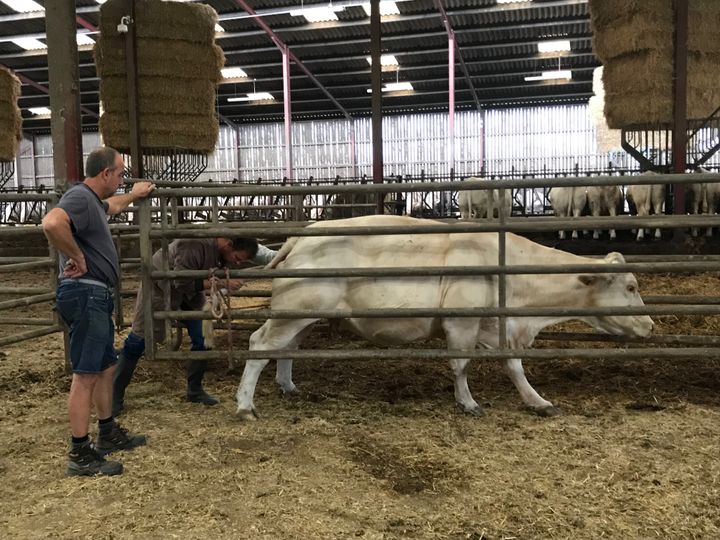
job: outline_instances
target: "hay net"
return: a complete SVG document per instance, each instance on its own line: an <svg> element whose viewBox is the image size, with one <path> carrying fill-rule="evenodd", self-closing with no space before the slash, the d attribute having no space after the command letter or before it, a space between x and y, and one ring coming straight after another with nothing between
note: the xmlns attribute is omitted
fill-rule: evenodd
<svg viewBox="0 0 720 540"><path fill-rule="evenodd" d="M171 149L207 154L214 150L219 131L218 120L215 110L216 90L224 63L224 55L221 48L215 44L215 29L217 14L211 7L203 4L172 2L157 0L136 0L135 21L137 64L138 109L142 150L150 152ZM117 26L123 16L129 15L126 0L109 0L100 7L100 38L95 45L94 54L97 73L100 78L100 94L103 110L100 122L100 130L105 144L124 152L129 150L129 112L125 47L126 35L118 32Z"/></svg>
<svg viewBox="0 0 720 540"><path fill-rule="evenodd" d="M589 4L593 37L593 50L604 66L602 80L605 92L604 112L609 128L617 129L640 125L657 124L671 125L673 120L674 32L674 0L590 0ZM687 111L688 118L695 119L708 117L720 104L720 41L717 37L717 29L720 25L720 2L716 0L689 0Z"/></svg>
<svg viewBox="0 0 720 540"><path fill-rule="evenodd" d="M13 161L17 154L18 146L22 138L22 118L20 109L17 104L21 91L21 85L20 81L12 71L0 65L0 162L9 162Z"/></svg>

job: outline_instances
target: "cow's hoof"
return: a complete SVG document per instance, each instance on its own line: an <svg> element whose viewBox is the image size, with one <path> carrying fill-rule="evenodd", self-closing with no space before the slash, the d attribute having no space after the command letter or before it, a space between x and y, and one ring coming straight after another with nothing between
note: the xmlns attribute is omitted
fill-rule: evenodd
<svg viewBox="0 0 720 540"><path fill-rule="evenodd" d="M240 421L258 421L258 416L255 409L247 410L249 409L237 409L236 415Z"/></svg>
<svg viewBox="0 0 720 540"><path fill-rule="evenodd" d="M485 415L484 410L478 405L471 407L467 407L457 404L464 414L467 414L476 417L481 417Z"/></svg>
<svg viewBox="0 0 720 540"><path fill-rule="evenodd" d="M302 396L300 390L296 387L289 389L285 389L281 387L280 392L281 396L286 399L298 399Z"/></svg>
<svg viewBox="0 0 720 540"><path fill-rule="evenodd" d="M531 407L532 411L539 416L544 417L552 417L556 416L561 415L561 411L556 407L552 405L549 405L544 407Z"/></svg>

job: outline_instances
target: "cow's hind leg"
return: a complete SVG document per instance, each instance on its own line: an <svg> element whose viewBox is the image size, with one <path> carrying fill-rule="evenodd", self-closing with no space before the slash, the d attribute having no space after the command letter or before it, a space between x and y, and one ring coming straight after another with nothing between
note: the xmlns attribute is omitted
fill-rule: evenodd
<svg viewBox="0 0 720 540"><path fill-rule="evenodd" d="M260 328L253 333L250 338L250 350L273 350L291 348L298 348L300 333L318 319L304 319L292 320L270 319ZM263 369L270 360L264 359L253 359L246 362L241 381L236 394L238 407L237 414L242 419L254 420L257 416L253 401L256 384ZM290 360L284 360L283 367L278 370L288 379L282 379L284 384L289 383L294 389L294 385L290 379L291 367Z"/></svg>
<svg viewBox="0 0 720 540"><path fill-rule="evenodd" d="M450 365L454 378L454 393L457 404L464 412L477 416L481 416L485 413L473 398L470 392L467 381L467 370L470 362L469 358L455 358L450 360ZM474 350L476 346L478 321L454 319L442 322L446 338L448 349L465 350Z"/></svg>
<svg viewBox="0 0 720 540"><path fill-rule="evenodd" d="M550 402L541 397L530 384L527 380L523 369L521 360L518 358L512 358L505 361L504 368L509 377L519 392L524 403L537 414L541 416L556 416L561 412Z"/></svg>
<svg viewBox="0 0 720 540"><path fill-rule="evenodd" d="M276 376L275 381L280 387L281 392L285 396L297 395L299 392L296 386L292 380L292 371L293 363L292 359L277 359ZM312 329L312 326L307 326L296 335L292 342L284 348L293 350L297 349L302 341Z"/></svg>

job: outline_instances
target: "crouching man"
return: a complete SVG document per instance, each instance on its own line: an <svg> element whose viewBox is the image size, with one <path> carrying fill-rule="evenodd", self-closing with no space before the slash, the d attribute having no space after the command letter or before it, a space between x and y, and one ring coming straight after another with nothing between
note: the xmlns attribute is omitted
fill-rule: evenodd
<svg viewBox="0 0 720 540"><path fill-rule="evenodd" d="M213 268L230 267L246 262L262 265L269 263L277 252L257 243L253 238L239 237L235 238L178 239L168 245L168 264L169 270L209 270ZM137 295L131 332L124 341L113 382L112 412L115 417L123 412L126 391L139 360L145 350L143 304L146 298L141 285ZM202 310L206 299L205 291L210 289L210 279L177 279L170 282L171 310ZM186 365L187 383L186 399L191 402L212 405L218 404L219 400L205 391L202 384L207 365L206 360L192 360ZM207 350L203 334L201 320L182 320L182 324L187 328L191 341L191 351ZM164 310L164 301L162 282L154 282L151 297L153 311ZM154 338L157 343L166 340L164 321L154 320ZM153 267L157 270L163 270L163 250L158 250L153 256ZM242 280L230 279L230 289L238 289L242 284Z"/></svg>

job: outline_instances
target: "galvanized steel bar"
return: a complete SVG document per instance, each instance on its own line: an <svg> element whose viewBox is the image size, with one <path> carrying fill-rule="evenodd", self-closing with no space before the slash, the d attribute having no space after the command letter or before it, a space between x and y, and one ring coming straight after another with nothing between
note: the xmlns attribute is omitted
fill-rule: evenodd
<svg viewBox="0 0 720 540"><path fill-rule="evenodd" d="M396 267L378 268L374 267L352 268L322 269L254 269L230 270L230 276L234 278L246 278L353 277L419 277L442 276L474 276L503 274L510 275L594 273L620 273L713 272L717 271L717 264L713 262L668 262L666 263L630 263L549 265L474 266L422 267ZM196 279L207 275L206 271L192 270L175 270L171 271L152 271L151 279ZM217 270L215 275L221 278L224 274Z"/></svg>
<svg viewBox="0 0 720 540"><path fill-rule="evenodd" d="M604 229L611 225L616 229L653 228L699 227L720 226L720 214L696 216L659 215L640 218L636 216L627 216L612 218L573 218L567 219L545 218L518 218L508 219L506 224L502 225L498 222L473 222L466 220L457 223L437 224L410 226L315 227L307 228L303 226L278 224L273 227L259 227L251 224L241 229L248 236L272 238L294 236L356 236L381 235L433 234L497 232L503 230L514 233L547 232L562 229ZM218 228L180 229L163 232L154 227L149 233L152 238L198 238L223 237L238 233L231 226Z"/></svg>
<svg viewBox="0 0 720 540"><path fill-rule="evenodd" d="M685 305L655 306L622 306L585 308L567 307L534 307L505 308L489 307L457 308L401 308L302 310L273 310L269 309L251 310L242 310L234 309L229 312L229 316L234 319L339 319L362 318L415 318L460 317L487 318L504 316L511 317L566 317L573 318L590 316L671 315L720 315L720 305ZM212 314L198 310L190 311L177 310L155 312L155 319L213 319Z"/></svg>
<svg viewBox="0 0 720 540"><path fill-rule="evenodd" d="M1 338L0 339L0 346L4 346L34 338L62 331L62 327L58 326L51 326L49 327L32 330Z"/></svg>
<svg viewBox="0 0 720 540"><path fill-rule="evenodd" d="M645 338L633 337L600 333L547 332L540 332L535 340L556 341L585 341L620 343L656 344L694 346L720 346L720 336L708 335L652 335Z"/></svg>
<svg viewBox="0 0 720 540"><path fill-rule="evenodd" d="M0 294L13 295L11 294L29 295L42 294L46 294L54 292L54 290L45 288L31 287L0 287Z"/></svg>
<svg viewBox="0 0 720 540"><path fill-rule="evenodd" d="M46 258L37 261L11 264L0 265L0 273L16 272L18 271L31 270L39 268L44 268L51 267L54 263L53 259Z"/></svg>
<svg viewBox="0 0 720 540"><path fill-rule="evenodd" d="M521 358L525 360L555 360L561 357L569 357L587 360L612 359L633 360L650 358L656 360L679 359L694 360L698 358L720 359L720 348L706 348L670 348L652 349L648 348L618 349L546 349L498 350L486 349L466 350L426 349L373 349L331 350L322 349L249 351L233 350L232 357L237 360L258 359L331 360L366 360L403 359L436 361L457 358L467 358L485 360L503 360L513 358ZM156 360L183 360L192 359L215 360L227 360L228 351L211 350L207 351L178 352L158 351Z"/></svg>
<svg viewBox="0 0 720 540"><path fill-rule="evenodd" d="M52 319L40 319L16 317L0 317L0 325L24 325L43 326L47 326L54 325L56 322Z"/></svg>
<svg viewBox="0 0 720 540"><path fill-rule="evenodd" d="M50 293L42 294L26 297L21 299L17 299L0 302L0 310L24 306L27 306L39 303L51 301L55 299L55 293L54 292Z"/></svg>

